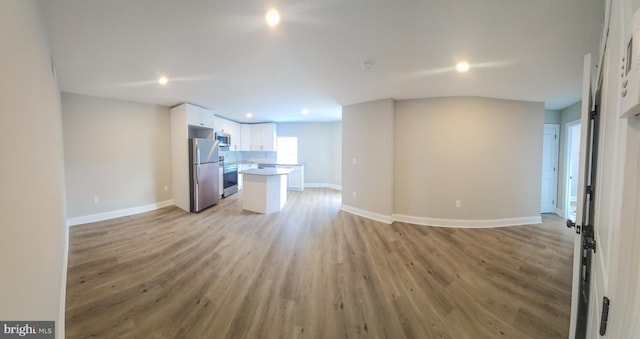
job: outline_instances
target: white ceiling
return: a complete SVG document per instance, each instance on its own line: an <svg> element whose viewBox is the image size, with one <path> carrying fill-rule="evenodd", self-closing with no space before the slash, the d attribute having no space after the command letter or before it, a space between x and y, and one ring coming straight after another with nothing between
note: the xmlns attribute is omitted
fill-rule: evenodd
<svg viewBox="0 0 640 339"><path fill-rule="evenodd" d="M580 100L583 54L597 53L604 0L241 0L42 0L42 5L61 91L173 106L186 101L212 109L216 114L241 122L264 121L333 121L341 119L341 106L385 98L399 99L450 96L476 96L544 102L547 109L560 109ZM278 8L282 18L279 27L268 28L263 15L271 7ZM453 70L456 61L468 60L472 69L464 75ZM370 70L363 70L360 63L367 58L375 61ZM171 83L163 87L156 82L160 75L166 75ZM310 110L306 117L299 113L304 107ZM255 114L251 120L245 117L247 111Z"/></svg>

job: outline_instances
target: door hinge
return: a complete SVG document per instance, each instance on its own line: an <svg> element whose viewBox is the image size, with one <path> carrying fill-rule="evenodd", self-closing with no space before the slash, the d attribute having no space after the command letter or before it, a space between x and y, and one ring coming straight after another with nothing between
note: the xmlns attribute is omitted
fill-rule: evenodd
<svg viewBox="0 0 640 339"><path fill-rule="evenodd" d="M583 249L586 250L593 250L594 254L596 251L596 243L594 235L594 226L592 225L587 224L582 226L582 230L583 236L582 235L583 245Z"/></svg>
<svg viewBox="0 0 640 339"><path fill-rule="evenodd" d="M604 298L603 296L603 303L601 317L600 327L599 332L600 336L604 336L606 332L607 327L609 308L610 306L610 302L609 298L605 296Z"/></svg>
<svg viewBox="0 0 640 339"><path fill-rule="evenodd" d="M587 184L585 191L586 189L586 194L593 195L593 191L592 186L588 185Z"/></svg>

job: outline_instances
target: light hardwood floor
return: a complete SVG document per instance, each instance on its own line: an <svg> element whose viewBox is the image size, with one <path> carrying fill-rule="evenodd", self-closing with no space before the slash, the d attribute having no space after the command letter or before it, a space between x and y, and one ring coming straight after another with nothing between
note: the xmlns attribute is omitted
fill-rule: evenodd
<svg viewBox="0 0 640 339"><path fill-rule="evenodd" d="M242 211L240 193L223 200L219 205L197 214L189 214L175 207L168 207L153 212L71 228L66 310L66 338L359 338L566 338L568 334L572 271L572 234L558 217L545 216L541 225L485 229L458 229L417 226L401 223L386 225L340 211L340 192L327 189L308 189L303 192L289 192L289 202L280 213L261 215Z"/></svg>

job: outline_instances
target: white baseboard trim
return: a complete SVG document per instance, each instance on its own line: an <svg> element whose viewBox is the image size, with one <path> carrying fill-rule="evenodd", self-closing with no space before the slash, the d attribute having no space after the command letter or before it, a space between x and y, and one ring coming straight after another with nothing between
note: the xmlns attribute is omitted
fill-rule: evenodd
<svg viewBox="0 0 640 339"><path fill-rule="evenodd" d="M370 219L384 223L391 224L393 220L392 216L386 215L381 214L361 209L349 205L341 204L341 210L353 214Z"/></svg>
<svg viewBox="0 0 640 339"><path fill-rule="evenodd" d="M332 189L341 191L342 189L343 188L339 185L332 184L328 183L304 183L305 187L316 188L330 188Z"/></svg>
<svg viewBox="0 0 640 339"><path fill-rule="evenodd" d="M89 223L101 221L132 215L143 213L169 206L174 204L173 199L155 203L141 206L118 210L77 217L67 219L68 226L72 226Z"/></svg>
<svg viewBox="0 0 640 339"><path fill-rule="evenodd" d="M56 335L60 338L65 338L66 309L66 291L67 281L68 263L69 241L69 231L68 226L65 228L63 228L64 236L63 253L63 257L62 276L60 289L60 301L58 318L56 324L57 331Z"/></svg>
<svg viewBox="0 0 640 339"><path fill-rule="evenodd" d="M541 216L537 216L512 218L477 220L467 220L445 219L419 217L399 214L387 215L377 213L365 210L348 205L342 204L341 209L346 212L377 221L388 224L390 224L396 221L409 223L417 225L458 228L488 228L540 224L542 220Z"/></svg>
<svg viewBox="0 0 640 339"><path fill-rule="evenodd" d="M394 214L392 218L396 221L409 223L419 225L458 228L488 228L510 226L514 226L536 224L542 223L541 216L537 216L514 218L495 219L477 220L466 220L444 219L420 217L398 214Z"/></svg>
<svg viewBox="0 0 640 339"><path fill-rule="evenodd" d="M561 217L562 218L564 218L564 214L562 210L563 209L557 208L556 209L555 214Z"/></svg>

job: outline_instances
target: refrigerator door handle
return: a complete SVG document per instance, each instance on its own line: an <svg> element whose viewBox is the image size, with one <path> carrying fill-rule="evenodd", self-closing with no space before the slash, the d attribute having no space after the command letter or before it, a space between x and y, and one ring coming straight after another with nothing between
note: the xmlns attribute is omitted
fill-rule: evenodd
<svg viewBox="0 0 640 339"><path fill-rule="evenodd" d="M196 166L196 175L195 182L197 186L199 182L199 180L200 166Z"/></svg>

